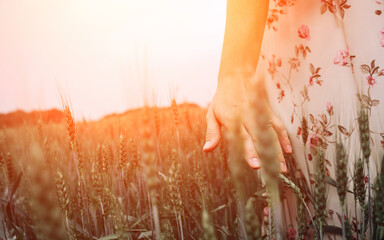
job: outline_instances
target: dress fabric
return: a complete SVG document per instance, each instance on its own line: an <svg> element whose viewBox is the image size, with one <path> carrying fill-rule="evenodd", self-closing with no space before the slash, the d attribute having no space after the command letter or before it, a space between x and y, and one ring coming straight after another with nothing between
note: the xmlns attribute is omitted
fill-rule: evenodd
<svg viewBox="0 0 384 240"><path fill-rule="evenodd" d="M348 178L352 180L354 162L362 155L360 144L357 117L361 106L358 95L369 108L369 122L371 133L371 147L370 168L371 184L376 175L383 155L384 119L384 0L270 0L270 7L256 77L264 81L271 108L282 120L290 137L296 162L310 184L307 168L308 162L310 175L314 173L314 163L311 149L322 143L327 161L327 172L331 178L335 180L335 140L342 139L348 155ZM327 209L341 214L337 193L335 187L327 186ZM302 139L302 122L304 117L308 121L309 137L305 145ZM347 215L352 218L355 214L353 196L348 194L348 210ZM328 223L340 226L339 219L335 215L326 217ZM351 180L348 186L351 191L354 185Z"/></svg>

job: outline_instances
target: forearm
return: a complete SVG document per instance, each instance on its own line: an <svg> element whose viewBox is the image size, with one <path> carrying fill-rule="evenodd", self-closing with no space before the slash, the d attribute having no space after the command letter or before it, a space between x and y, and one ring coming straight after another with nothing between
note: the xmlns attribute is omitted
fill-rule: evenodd
<svg viewBox="0 0 384 240"><path fill-rule="evenodd" d="M258 62L268 10L269 0L227 0L227 15L224 39L218 80L220 85L233 85L233 82L249 79L254 75Z"/></svg>

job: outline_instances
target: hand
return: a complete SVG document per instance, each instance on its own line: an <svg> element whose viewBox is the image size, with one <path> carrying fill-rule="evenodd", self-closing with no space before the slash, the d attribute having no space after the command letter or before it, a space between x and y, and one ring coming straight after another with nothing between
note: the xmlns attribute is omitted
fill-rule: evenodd
<svg viewBox="0 0 384 240"><path fill-rule="evenodd" d="M258 141L253 132L248 130L253 128L253 117L249 110L250 109L249 100L248 100L245 87L242 81L230 81L241 84L220 83L210 105L206 117L207 123L206 142L203 148L204 152L209 152L216 148L219 143L221 136L221 127L228 129L237 116L241 116L243 122L242 131L244 139L244 157L245 159L251 167L257 169L261 167L260 159L254 147L254 141ZM270 112L272 125L277 135L281 147L278 154L280 162L280 168L282 172L286 172L287 169L282 150L287 153L292 153L292 147L287 133L284 126L277 116L269 109L265 109Z"/></svg>

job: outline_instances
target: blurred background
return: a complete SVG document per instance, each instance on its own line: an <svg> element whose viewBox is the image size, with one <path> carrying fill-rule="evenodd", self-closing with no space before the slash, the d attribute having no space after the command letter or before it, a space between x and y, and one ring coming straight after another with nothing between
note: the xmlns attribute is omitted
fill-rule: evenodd
<svg viewBox="0 0 384 240"><path fill-rule="evenodd" d="M151 103L156 102L159 106L169 105L172 96L180 103L185 101L207 106L215 91L224 31L226 0L68 0L64 1L56 0L0 0L0 114L19 109L26 111L60 108L59 91L70 97L76 117L95 120L107 114L123 112L128 109L144 106L145 98Z"/></svg>

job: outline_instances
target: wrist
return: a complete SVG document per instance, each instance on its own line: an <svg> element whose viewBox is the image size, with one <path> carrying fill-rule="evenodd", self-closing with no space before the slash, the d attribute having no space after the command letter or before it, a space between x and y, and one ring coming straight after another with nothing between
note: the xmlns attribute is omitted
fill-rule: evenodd
<svg viewBox="0 0 384 240"><path fill-rule="evenodd" d="M233 70L234 69L230 70L220 71L218 79L218 88L235 88L244 87L250 83L254 77L255 71L253 70L241 69Z"/></svg>

